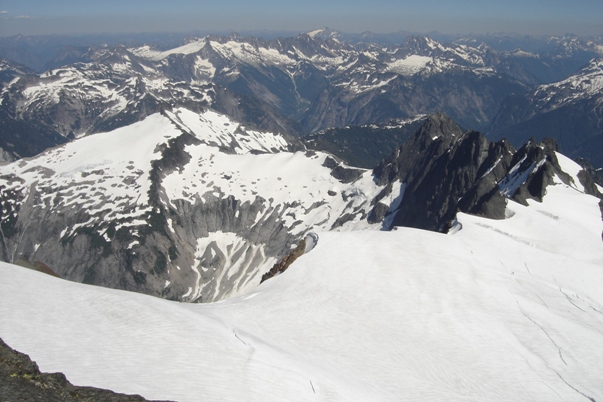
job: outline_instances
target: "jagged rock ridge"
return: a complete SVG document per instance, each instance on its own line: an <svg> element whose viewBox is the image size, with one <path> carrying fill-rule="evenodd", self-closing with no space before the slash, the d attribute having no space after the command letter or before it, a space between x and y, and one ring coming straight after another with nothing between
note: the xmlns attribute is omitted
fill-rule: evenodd
<svg viewBox="0 0 603 402"><path fill-rule="evenodd" d="M561 168L557 158L557 147L554 141L549 139L540 144L530 141L517 151L508 141L491 142L478 132L472 131L463 132L454 121L441 113L430 117L413 138L373 169L378 184L387 186L377 199L369 217L370 222L384 221L384 227L407 226L431 230L447 230L457 211L469 213L495 219L504 219L508 198L523 204L529 199L541 201L547 186L560 183L585 191L590 184L577 183ZM589 176L583 169L583 176Z"/></svg>

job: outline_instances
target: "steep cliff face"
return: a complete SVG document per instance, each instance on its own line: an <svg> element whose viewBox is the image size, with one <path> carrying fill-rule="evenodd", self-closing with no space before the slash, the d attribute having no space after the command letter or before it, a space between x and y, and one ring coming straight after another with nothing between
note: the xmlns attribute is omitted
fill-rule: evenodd
<svg viewBox="0 0 603 402"><path fill-rule="evenodd" d="M21 259L44 263L62 277L76 281L141 292L184 301L212 301L236 294L258 284L263 273L289 252L310 229L350 228L367 224L363 220L378 189L369 171L345 167L324 153L299 151L285 136L251 130L212 110L199 113L180 108L155 114L136 124L113 131L82 138L29 160L21 160L1 167L0 182L2 208L0 254L3 260L12 262Z"/></svg>

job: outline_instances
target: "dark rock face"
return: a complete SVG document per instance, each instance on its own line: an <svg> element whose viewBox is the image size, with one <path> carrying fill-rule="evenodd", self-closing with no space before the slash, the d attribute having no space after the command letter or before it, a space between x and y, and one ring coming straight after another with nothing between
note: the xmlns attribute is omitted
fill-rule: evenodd
<svg viewBox="0 0 603 402"><path fill-rule="evenodd" d="M565 184L570 185L572 181L571 177L566 173L561 170L555 152L557 149L557 145L553 139L545 139L542 143L538 144L531 140L516 152L511 163L515 170L509 174L508 179L501 183L501 191L507 191L507 195L517 202L527 205L527 199L534 199L541 202L546 192L546 188L555 182L553 179L556 174ZM523 183L515 191L509 190L507 186L511 181L523 176L527 176L523 179Z"/></svg>
<svg viewBox="0 0 603 402"><path fill-rule="evenodd" d="M595 169L593 165L588 160L581 158L577 158L575 161L580 165L581 165L583 169L589 175L583 175L584 179L579 176L582 183L585 187L592 189L593 193L588 193L594 195L595 195L594 190L590 184L585 181L587 176L591 178L594 183L600 186L603 186L603 168Z"/></svg>
<svg viewBox="0 0 603 402"><path fill-rule="evenodd" d="M147 401L142 396L119 394L112 391L96 388L75 386L70 383L62 373L41 373L37 364L26 355L12 349L0 339L0 400L5 401L37 402L64 401L91 401L128 402Z"/></svg>
<svg viewBox="0 0 603 402"><path fill-rule="evenodd" d="M374 169L375 177L379 183L405 184L404 195L390 226L407 226L438 231L446 221L451 220L458 210L494 218L504 218L505 199L495 190L498 182L504 175L511 160L512 147L506 142L490 143L481 134L471 131L464 133L456 123L441 113L430 117L412 139ZM378 204L373 211L374 219L382 215L384 208Z"/></svg>
<svg viewBox="0 0 603 402"><path fill-rule="evenodd" d="M322 165L331 169L331 175L338 180L343 183L350 183L358 179L364 172L364 171L358 169L350 168L346 168L342 166L337 162L333 158L327 157Z"/></svg>
<svg viewBox="0 0 603 402"><path fill-rule="evenodd" d="M458 211L494 219L504 219L507 199L527 205L527 199L533 199L541 202L548 186L554 184L556 178L569 185L573 184L571 177L560 168L556 155L557 145L554 140L546 139L540 144L530 141L516 151L510 143L503 140L499 142L490 142L478 132L470 131L463 133L456 123L442 113L430 116L412 139L403 145L392 155L380 163L374 170L375 180L387 186L374 201L374 206L369 216L369 221L378 222L390 216L383 228L388 229L394 226L406 226L437 231L445 231L448 223L452 221ZM393 209L380 201L393 192L393 186L402 186L403 200ZM596 188L587 172L583 170L584 182L594 192Z"/></svg>
<svg viewBox="0 0 603 402"><path fill-rule="evenodd" d="M586 160L582 159L578 159L577 163L581 165L584 168L577 174L578 178L585 189L585 193L592 195L600 199L599 206L601 213L601 217L603 221L603 193L598 189L597 185L601 186L603 182L603 169L594 169L591 163ZM603 231L602 233L602 240L603 238Z"/></svg>
<svg viewBox="0 0 603 402"><path fill-rule="evenodd" d="M442 113L440 113L429 117L411 139L378 165L374 170L375 177L379 184L385 184L391 182L397 178L404 177L412 171L414 175L420 175L419 171L420 167L416 166L420 161L433 159L436 155L444 152L450 139L462 136L462 130L454 121ZM445 143L435 140L442 137L449 140Z"/></svg>

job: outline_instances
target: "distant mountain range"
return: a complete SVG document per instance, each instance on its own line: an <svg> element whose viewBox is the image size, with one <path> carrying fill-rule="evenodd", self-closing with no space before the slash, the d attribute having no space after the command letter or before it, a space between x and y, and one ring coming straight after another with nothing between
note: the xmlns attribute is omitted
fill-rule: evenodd
<svg viewBox="0 0 603 402"><path fill-rule="evenodd" d="M46 70L40 74L7 60L0 67L0 123L0 146L4 159L35 155L50 146L81 136L128 125L166 107L182 106L199 111L208 107L257 128L302 137L320 130L383 124L393 120L411 120L427 114L444 112L466 128L482 130L489 138L509 137L517 147L531 137L555 136L563 152L590 159L600 167L600 152L587 141L601 134L599 110L589 103L572 109L572 119L579 121L561 132L551 134L547 127L532 118L526 129L516 130L509 128L527 116L517 117L514 108L535 110L534 115L541 114L540 106L530 104L535 98L530 92L561 86L585 74L590 77L602 68L597 58L603 53L601 38L556 37L538 38L505 36L456 37L453 42L443 43L427 37L398 35L403 43L386 44L384 39L367 33L359 36L347 35L325 28L287 38L263 39L238 35L190 37L180 46L170 47L167 38L158 41L161 45L71 45L55 52L53 57L45 62ZM587 76L582 86L569 88L557 95L556 102L566 104L572 99L597 96L590 90ZM50 39L17 37L3 39L3 54L10 55L25 43L47 43ZM565 119L566 108L558 108L554 118ZM526 49L503 50L514 44L525 45ZM568 101L561 99L567 91Z"/></svg>
<svg viewBox="0 0 603 402"><path fill-rule="evenodd" d="M509 96L503 103L490 128L490 137L495 138L507 138L515 144L532 137L540 141L544 136L556 138L560 146L569 156L586 158L599 167L603 166L603 59L593 59L590 63L568 78L551 84L541 85L526 93Z"/></svg>

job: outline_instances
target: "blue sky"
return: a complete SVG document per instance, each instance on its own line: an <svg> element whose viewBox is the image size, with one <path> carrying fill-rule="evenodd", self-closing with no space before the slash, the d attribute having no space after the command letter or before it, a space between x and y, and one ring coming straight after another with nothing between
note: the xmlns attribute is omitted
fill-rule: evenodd
<svg viewBox="0 0 603 402"><path fill-rule="evenodd" d="M458 33L514 32L530 34L553 34L574 33L582 35L603 34L603 0L495 0L425 0L421 1L365 0L266 0L261 2L238 0L170 0L106 0L100 1L78 0L0 0L0 37L19 33L27 35L48 34L175 31L222 31L267 30L305 31L325 26L347 32L394 32L398 31Z"/></svg>

